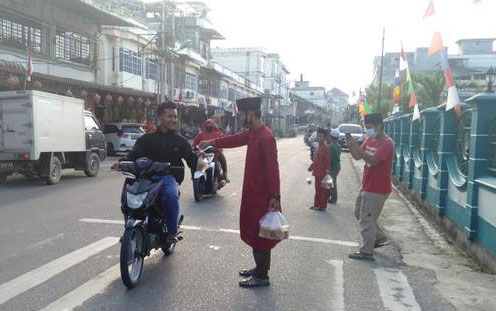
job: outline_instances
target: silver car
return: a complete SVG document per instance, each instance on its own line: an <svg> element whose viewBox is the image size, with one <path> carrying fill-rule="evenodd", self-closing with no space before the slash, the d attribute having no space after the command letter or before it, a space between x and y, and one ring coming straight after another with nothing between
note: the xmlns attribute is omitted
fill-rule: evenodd
<svg viewBox="0 0 496 311"><path fill-rule="evenodd" d="M347 148L346 144L345 135L346 133L350 133L351 135L357 142L360 146L364 141L365 139L365 135L363 130L361 126L357 124L342 124L338 126L339 132L340 130L339 143L343 148Z"/></svg>
<svg viewBox="0 0 496 311"><path fill-rule="evenodd" d="M107 147L107 155L114 155L119 152L125 153L131 151L137 139L142 136L145 132L140 123L107 123L104 127L104 134L106 139Z"/></svg>

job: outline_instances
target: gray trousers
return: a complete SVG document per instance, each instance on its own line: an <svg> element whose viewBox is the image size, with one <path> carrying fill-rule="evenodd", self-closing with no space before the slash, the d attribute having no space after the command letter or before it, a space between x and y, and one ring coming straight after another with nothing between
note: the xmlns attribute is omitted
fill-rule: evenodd
<svg viewBox="0 0 496 311"><path fill-rule="evenodd" d="M359 251L366 254L373 254L374 247L376 242L382 242L387 240L388 238L378 223L378 219L385 203L389 195L360 191L356 199L355 212L355 216L359 221L361 228L361 232L363 243Z"/></svg>

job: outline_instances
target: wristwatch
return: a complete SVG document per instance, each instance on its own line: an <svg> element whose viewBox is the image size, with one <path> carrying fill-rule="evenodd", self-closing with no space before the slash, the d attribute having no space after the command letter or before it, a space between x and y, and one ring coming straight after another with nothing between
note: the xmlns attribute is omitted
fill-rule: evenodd
<svg viewBox="0 0 496 311"><path fill-rule="evenodd" d="M272 197L274 199L280 201L281 197L280 194L273 194Z"/></svg>

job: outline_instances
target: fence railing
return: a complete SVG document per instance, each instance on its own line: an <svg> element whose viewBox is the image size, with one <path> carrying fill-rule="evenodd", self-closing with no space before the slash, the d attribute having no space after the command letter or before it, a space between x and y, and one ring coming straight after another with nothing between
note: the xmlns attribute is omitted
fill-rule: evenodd
<svg viewBox="0 0 496 311"><path fill-rule="evenodd" d="M385 119L385 131L395 142L396 148L395 155L394 176L398 182L404 184L407 189L424 201L424 206L428 206L442 218L446 218L457 227L459 231L466 234L467 241L479 244L496 258L496 112L496 94L479 94L467 100L462 106L461 115L457 115L453 110L445 111L445 104L435 108L429 108L422 111L420 120L413 121L411 115Z"/></svg>

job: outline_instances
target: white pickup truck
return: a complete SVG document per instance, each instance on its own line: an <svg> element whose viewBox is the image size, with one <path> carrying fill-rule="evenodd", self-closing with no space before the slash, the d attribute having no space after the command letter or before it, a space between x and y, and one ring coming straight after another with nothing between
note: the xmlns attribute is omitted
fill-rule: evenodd
<svg viewBox="0 0 496 311"><path fill-rule="evenodd" d="M47 184L57 184L61 178L62 168L72 168L83 171L87 176L92 177L98 174L100 163L106 156L105 147L105 138L98 123L91 112L85 111L83 100L39 91L11 91L7 92L0 92L0 181L5 181L10 174L19 173L29 177L34 177L38 176L46 180Z"/></svg>

